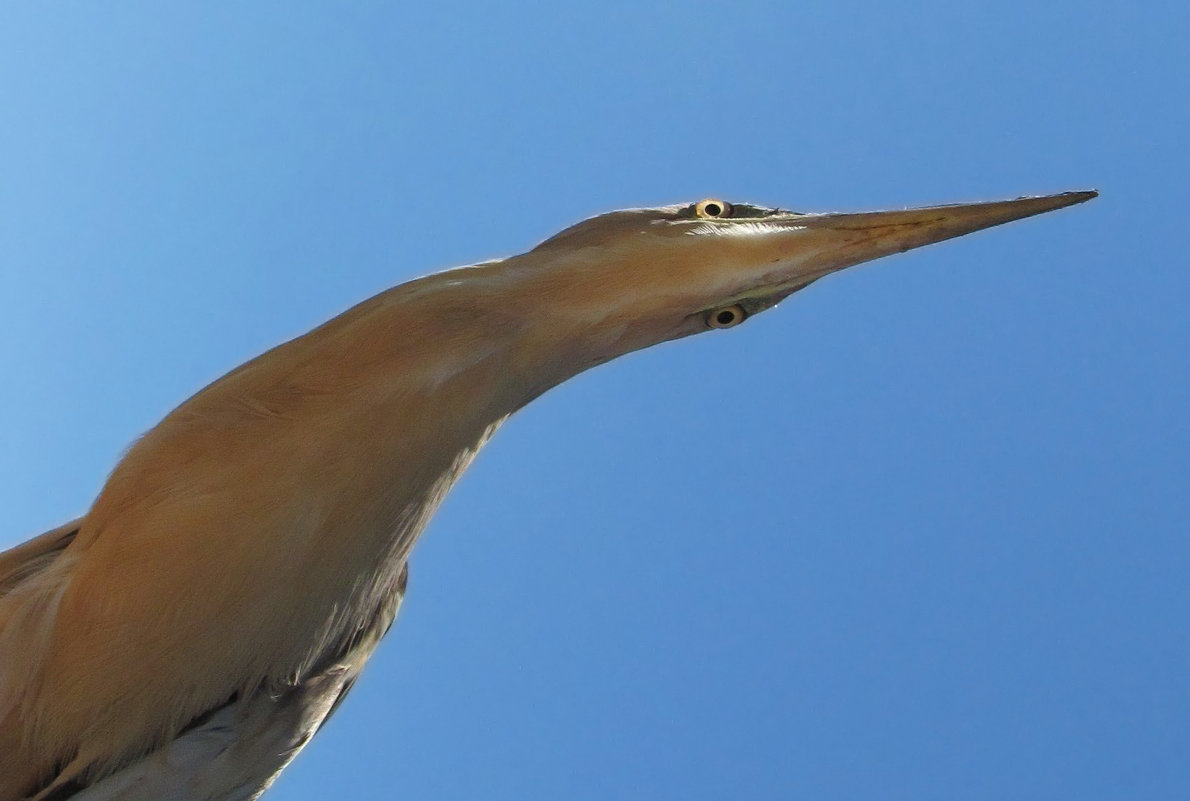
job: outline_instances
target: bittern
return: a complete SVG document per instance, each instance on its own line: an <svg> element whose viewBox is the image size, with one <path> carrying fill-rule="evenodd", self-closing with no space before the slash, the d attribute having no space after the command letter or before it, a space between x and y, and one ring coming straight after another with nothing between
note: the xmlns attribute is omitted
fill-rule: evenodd
<svg viewBox="0 0 1190 801"><path fill-rule="evenodd" d="M449 488L503 421L542 393L580 372L634 350L708 330L731 328L826 275L852 265L1088 200L1094 191L1006 201L851 214L808 214L716 200L608 213L571 226L522 255L429 275L392 288L240 366L186 400L129 449L84 516L0 554L0 801L255 799L315 733L344 697L396 615L406 587L407 562L418 535Z"/></svg>

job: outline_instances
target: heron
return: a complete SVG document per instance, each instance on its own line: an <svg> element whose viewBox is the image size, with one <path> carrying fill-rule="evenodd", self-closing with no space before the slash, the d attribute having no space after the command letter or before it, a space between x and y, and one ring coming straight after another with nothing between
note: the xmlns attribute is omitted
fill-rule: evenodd
<svg viewBox="0 0 1190 801"><path fill-rule="evenodd" d="M1082 191L1009 200L857 213L805 213L721 200L615 211L575 224L520 255L440 272L398 285L236 368L187 399L136 442L118 462L85 515L0 554L0 801L228 801L258 798L334 711L393 622L405 593L411 549L441 499L502 422L538 396L576 374L636 350L697 333L734 327L814 282L849 266L1089 200L1098 193Z"/></svg>

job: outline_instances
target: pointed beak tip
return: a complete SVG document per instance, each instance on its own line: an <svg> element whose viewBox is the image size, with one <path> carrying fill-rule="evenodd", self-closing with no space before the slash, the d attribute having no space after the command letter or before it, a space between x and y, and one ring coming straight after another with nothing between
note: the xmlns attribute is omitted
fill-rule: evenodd
<svg viewBox="0 0 1190 801"><path fill-rule="evenodd" d="M1065 208L1083 203L1098 197L1098 191L1093 189L1064 192L1046 195L1020 197L1015 200L998 203L994 201L987 204L972 204L970 208L977 211L981 206L989 210L994 206L1011 212L1009 219L1019 219Z"/></svg>
<svg viewBox="0 0 1190 801"><path fill-rule="evenodd" d="M1051 196L1056 201L1060 201L1058 208L1079 204L1090 200L1096 198L1099 194L1098 190L1093 189L1085 190L1073 191L1061 193Z"/></svg>

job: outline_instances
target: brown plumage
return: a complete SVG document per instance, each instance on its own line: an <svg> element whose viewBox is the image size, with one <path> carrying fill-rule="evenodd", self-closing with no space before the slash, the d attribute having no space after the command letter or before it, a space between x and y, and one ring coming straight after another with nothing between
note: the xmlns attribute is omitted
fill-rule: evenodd
<svg viewBox="0 0 1190 801"><path fill-rule="evenodd" d="M440 273L396 287L232 371L179 406L128 451L85 516L0 555L0 800L255 798L307 740L344 695L397 612L413 542L444 494L499 424L534 397L581 370L654 343L737 322L841 267L1088 199L1091 192L995 203L854 215L807 215L719 202L617 212L577 225L520 257Z"/></svg>

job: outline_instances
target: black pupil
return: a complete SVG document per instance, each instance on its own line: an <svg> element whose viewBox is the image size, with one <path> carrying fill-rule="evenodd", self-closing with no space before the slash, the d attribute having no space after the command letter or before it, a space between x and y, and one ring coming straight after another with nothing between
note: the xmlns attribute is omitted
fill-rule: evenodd
<svg viewBox="0 0 1190 801"><path fill-rule="evenodd" d="M721 207L717 204L711 203L713 204L707 204L704 209L705 213L711 216L719 216L722 211Z"/></svg>
<svg viewBox="0 0 1190 801"><path fill-rule="evenodd" d="M734 322L736 317L735 312L728 310L722 310L716 316L717 322L721 325L728 325Z"/></svg>

